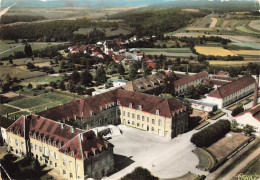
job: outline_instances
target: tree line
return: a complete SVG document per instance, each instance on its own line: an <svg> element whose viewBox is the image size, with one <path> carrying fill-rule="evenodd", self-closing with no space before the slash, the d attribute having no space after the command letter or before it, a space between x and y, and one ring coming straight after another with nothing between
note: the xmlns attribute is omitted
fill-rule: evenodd
<svg viewBox="0 0 260 180"><path fill-rule="evenodd" d="M1 16L0 20L0 24L8 24L18 22L28 22L37 21L43 20L47 19L43 16L37 16L21 15L4 15L2 16Z"/></svg>

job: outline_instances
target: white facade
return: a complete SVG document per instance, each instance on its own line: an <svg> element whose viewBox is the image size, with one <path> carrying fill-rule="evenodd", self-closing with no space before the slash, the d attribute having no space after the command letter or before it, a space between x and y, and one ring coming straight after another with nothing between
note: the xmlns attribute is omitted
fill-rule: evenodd
<svg viewBox="0 0 260 180"><path fill-rule="evenodd" d="M6 143L7 141L7 133L5 128L1 127L1 134L3 141L3 143Z"/></svg>
<svg viewBox="0 0 260 180"><path fill-rule="evenodd" d="M121 87L126 85L126 82L116 81L118 82L113 82L113 87Z"/></svg>

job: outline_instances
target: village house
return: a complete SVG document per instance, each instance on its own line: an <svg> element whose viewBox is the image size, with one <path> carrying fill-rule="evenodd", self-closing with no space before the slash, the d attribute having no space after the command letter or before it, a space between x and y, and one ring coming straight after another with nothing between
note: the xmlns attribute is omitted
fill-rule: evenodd
<svg viewBox="0 0 260 180"><path fill-rule="evenodd" d="M207 101L212 103L217 104L220 109L236 101L241 98L254 92L255 84L255 79L251 76L245 76L243 77L238 79L227 84L225 84L220 87L216 89L210 93L209 94L207 98Z"/></svg>
<svg viewBox="0 0 260 180"><path fill-rule="evenodd" d="M122 124L152 133L169 139L173 138L182 133L186 132L188 129L188 119L189 115L185 106L173 98L169 99L166 99L137 92L128 91L120 89L114 90L82 100L74 100L73 102L65 104L61 106L49 109L38 114L44 117L58 121L74 124L73 125L79 127L86 129L89 129L110 124Z"/></svg>
<svg viewBox="0 0 260 180"><path fill-rule="evenodd" d="M190 76L184 76L175 81L174 82L175 93L178 94L183 92L187 90L188 87L194 85L192 86L196 86L200 84L206 79L210 76L209 75L208 72L201 72L194 75Z"/></svg>
<svg viewBox="0 0 260 180"><path fill-rule="evenodd" d="M252 109L249 109L241 113L236 116L235 117L235 121L237 122L239 127L242 128L246 126L247 124L253 126L254 130L255 130L255 134L259 136L260 134L260 104L259 104L256 106L252 107Z"/></svg>
<svg viewBox="0 0 260 180"><path fill-rule="evenodd" d="M152 94L160 94L162 89L163 84L164 84L165 75L161 73L157 73L155 74L146 76L146 77L141 78L131 81L127 82L127 83L124 87L123 85L123 89L130 91L141 92L141 93Z"/></svg>
<svg viewBox="0 0 260 180"><path fill-rule="evenodd" d="M43 117L35 115L29 115L27 116L22 116L15 121L7 130L7 138L8 150L12 153L18 156L27 155L39 160L40 164L46 164L48 167L53 168L55 173L59 174L62 179L83 179L92 178L99 179L114 170L113 149L113 145L101 138L96 136L94 132L90 130L85 132L79 129Z"/></svg>

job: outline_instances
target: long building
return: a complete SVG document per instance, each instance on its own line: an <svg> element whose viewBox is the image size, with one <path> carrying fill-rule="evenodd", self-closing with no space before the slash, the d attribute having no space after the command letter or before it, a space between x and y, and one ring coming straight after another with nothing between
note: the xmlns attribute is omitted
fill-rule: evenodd
<svg viewBox="0 0 260 180"><path fill-rule="evenodd" d="M185 92L189 86L196 86L200 84L206 79L210 76L209 75L208 72L202 72L191 76L186 76L182 77L179 79L175 81L174 82L175 93L179 94L180 93Z"/></svg>
<svg viewBox="0 0 260 180"><path fill-rule="evenodd" d="M35 115L29 115L27 116L22 116L15 121L7 130L7 138L8 150L12 153L18 156L22 156L27 155L39 160L40 163L45 164L49 167L54 169L55 172L60 175L62 179L83 179L92 178L99 179L114 170L113 149L113 145L110 143L99 137L92 131L83 131L68 125Z"/></svg>
<svg viewBox="0 0 260 180"><path fill-rule="evenodd" d="M254 92L255 84L255 79L251 76L245 76L243 77L238 79L222 86L216 89L210 93L209 94L207 98L207 101L212 103L217 104L220 109L236 101L241 98Z"/></svg>
<svg viewBox="0 0 260 180"><path fill-rule="evenodd" d="M173 98L167 99L141 93L119 89L118 89L98 95L82 100L74 100L73 102L54 108L49 109L40 113L38 115L57 121L64 122L83 129L89 129L110 124L122 124L152 133L161 136L165 137L170 139L188 130L188 113L185 106L183 106L180 102Z"/></svg>

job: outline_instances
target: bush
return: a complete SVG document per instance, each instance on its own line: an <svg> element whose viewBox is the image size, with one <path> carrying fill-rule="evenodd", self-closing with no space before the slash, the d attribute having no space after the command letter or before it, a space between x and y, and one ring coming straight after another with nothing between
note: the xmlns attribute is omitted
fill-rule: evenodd
<svg viewBox="0 0 260 180"><path fill-rule="evenodd" d="M231 126L229 121L227 120L219 120L219 121L214 124L213 124L208 127L207 127L199 132L196 133L192 135L191 142L193 143L198 147L207 147L216 142L223 137L231 130Z"/></svg>
<svg viewBox="0 0 260 180"><path fill-rule="evenodd" d="M159 178L152 175L149 170L146 169L141 167L138 167L134 169L134 171L126 175L122 178L120 179L123 180L158 180Z"/></svg>
<svg viewBox="0 0 260 180"><path fill-rule="evenodd" d="M233 117L241 113L242 112L244 112L244 108L240 106L240 107L235 108L232 112L231 114Z"/></svg>

